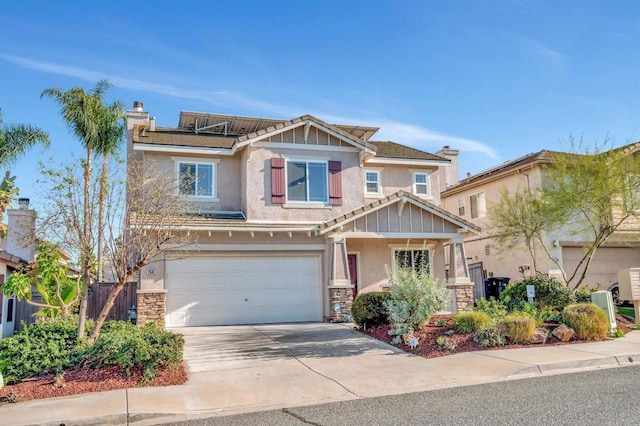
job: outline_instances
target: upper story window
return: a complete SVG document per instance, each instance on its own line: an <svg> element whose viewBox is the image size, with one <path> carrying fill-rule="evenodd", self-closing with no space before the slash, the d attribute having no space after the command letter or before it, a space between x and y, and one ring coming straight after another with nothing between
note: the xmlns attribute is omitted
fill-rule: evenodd
<svg viewBox="0 0 640 426"><path fill-rule="evenodd" d="M381 189L380 170L365 170L365 195L381 195Z"/></svg>
<svg viewBox="0 0 640 426"><path fill-rule="evenodd" d="M429 182L428 173L424 172L413 172L413 194L420 196L425 197L429 196Z"/></svg>
<svg viewBox="0 0 640 426"><path fill-rule="evenodd" d="M460 216L464 216L465 214L465 201L464 197L461 197L457 199L458 209L458 215Z"/></svg>
<svg viewBox="0 0 640 426"><path fill-rule="evenodd" d="M211 198L215 197L215 163L188 161L178 161L178 169L180 188L180 192L185 195L199 197L207 197Z"/></svg>
<svg viewBox="0 0 640 426"><path fill-rule="evenodd" d="M327 162L301 161L287 161L287 201L308 202L328 202L328 167Z"/></svg>
<svg viewBox="0 0 640 426"><path fill-rule="evenodd" d="M471 218L473 219L486 216L486 209L485 192L480 192L470 196Z"/></svg>

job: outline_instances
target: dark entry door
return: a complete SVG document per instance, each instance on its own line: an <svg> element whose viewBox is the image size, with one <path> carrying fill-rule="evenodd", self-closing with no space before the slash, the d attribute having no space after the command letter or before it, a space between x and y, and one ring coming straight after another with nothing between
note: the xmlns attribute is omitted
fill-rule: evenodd
<svg viewBox="0 0 640 426"><path fill-rule="evenodd" d="M354 287L353 288L353 297L355 300L358 290L357 258L357 254L348 254L348 264L351 283Z"/></svg>

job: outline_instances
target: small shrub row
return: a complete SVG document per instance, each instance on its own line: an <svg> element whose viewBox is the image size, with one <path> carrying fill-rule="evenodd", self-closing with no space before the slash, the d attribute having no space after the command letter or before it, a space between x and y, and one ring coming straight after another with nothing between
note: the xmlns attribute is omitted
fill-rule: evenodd
<svg viewBox="0 0 640 426"><path fill-rule="evenodd" d="M133 368L140 369L143 375L142 385L154 378L158 370L178 365L182 359L183 336L159 329L150 324L145 327L138 327L127 322L115 321L105 323L101 334L95 344L90 346L84 340L78 341L77 336L78 318L60 318L48 323L37 323L27 326L19 333L0 342L0 370L6 383L11 384L27 378L47 374L60 374L67 370L86 365L97 367L109 365L117 365L123 368L130 374ZM87 329L91 329L92 325L88 322Z"/></svg>
<svg viewBox="0 0 640 426"><path fill-rule="evenodd" d="M0 343L0 365L2 374L6 383L14 383L27 378L45 374L60 374L65 370L74 366L83 359L84 347L77 339L77 316L74 318L64 318L48 323L34 324L26 326L22 331L10 337L3 339Z"/></svg>
<svg viewBox="0 0 640 426"><path fill-rule="evenodd" d="M86 354L85 363L95 367L116 365L124 368L129 375L134 368L142 370L142 385L155 378L158 370L179 364L182 359L182 351L184 343L183 335L167 332L158 328L153 324L148 324L144 327L138 327L127 322L115 321L105 325L105 329L94 345L90 347Z"/></svg>

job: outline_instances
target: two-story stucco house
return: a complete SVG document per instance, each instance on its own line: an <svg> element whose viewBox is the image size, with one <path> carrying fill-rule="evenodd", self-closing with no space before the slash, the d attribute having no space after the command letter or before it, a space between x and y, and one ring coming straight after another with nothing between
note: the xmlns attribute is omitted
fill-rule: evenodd
<svg viewBox="0 0 640 426"><path fill-rule="evenodd" d="M182 112L177 127L159 127L137 101L127 115L129 156L154 164L177 178L192 182L180 190L198 206L197 215L184 226L186 232L197 237L186 253L166 252L161 259L141 271L138 294L139 319L164 321L167 327L181 326L343 320L356 293L379 290L389 286L385 268L401 258L416 268L427 263L433 276L447 280L459 310L469 307L471 290L463 243L465 236L479 233L478 227L439 207L441 189L457 180L457 151L447 147L435 155L392 142L375 142L370 139L379 129L367 126L330 124L309 115L287 120Z"/></svg>
<svg viewBox="0 0 640 426"><path fill-rule="evenodd" d="M551 165L550 156L561 153L543 150L516 159L467 177L441 193L442 206L448 211L456 214L482 228L482 232L478 235L470 236L466 241L466 246L471 279L475 282L474 295L476 299L485 297L484 279L491 277L507 277L514 281L534 274L531 255L525 247L502 250L490 236L491 232L490 204L499 200L502 189L512 192L519 188L538 189L543 184L545 176L544 170ZM610 239L605 245L597 250L584 284L595 285L599 283L603 289L611 289L617 298L617 269L640 266L640 251L637 244L640 232L637 221L628 221ZM537 268L539 272L559 279L562 275L559 270L573 271L582 257L585 243L570 232L557 230L553 233L547 231L545 245L557 262L552 262L542 249L535 252ZM623 148L633 152L637 151L639 144L633 144ZM569 231L570 224L566 224Z"/></svg>

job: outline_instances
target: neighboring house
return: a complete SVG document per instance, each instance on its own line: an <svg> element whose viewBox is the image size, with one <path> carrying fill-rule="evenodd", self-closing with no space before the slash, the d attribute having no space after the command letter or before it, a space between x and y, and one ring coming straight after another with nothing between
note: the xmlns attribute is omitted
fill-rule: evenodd
<svg viewBox="0 0 640 426"><path fill-rule="evenodd" d="M441 193L443 209L456 214L482 228L482 233L465 240L471 278L475 282L474 295L476 299L485 297L485 289L484 280L491 277L507 277L514 281L535 274L530 255L526 247L501 251L494 240L490 238L491 230L488 208L492 202L498 202L502 188L513 191L520 187L532 189L540 188L544 178L544 168L550 165L550 156L555 152L543 150L516 159L467 177ZM621 228L605 245L597 250L584 284L595 285L599 282L603 289L611 289L617 286L617 269L640 266L640 253L637 242L640 237L640 228L630 223ZM556 233L546 233L546 244L551 254L565 271L572 271L582 257L584 241L578 240L569 233L561 230ZM535 254L539 271L550 276L562 278L557 265L549 260L545 253L540 250Z"/></svg>
<svg viewBox="0 0 640 426"><path fill-rule="evenodd" d="M157 127L138 101L127 114L129 155L183 179L192 179L193 184L182 189L198 206L197 215L184 226L184 230L198 239L186 252L169 252L141 271L138 295L138 322L156 320L170 327L181 326L335 320L346 319L355 293L384 290L389 284L384 268L403 258L416 268L426 264L435 277L446 278L455 295L458 310L470 308L471 290L463 243L465 236L478 233L480 228L440 207L440 190L457 181L457 151L447 147L435 155L392 142L371 142L376 127L330 124L309 115L283 120L200 113L181 112L177 128Z"/></svg>
<svg viewBox="0 0 640 426"><path fill-rule="evenodd" d="M33 230L35 218L35 211L29 209L29 199L22 198L18 200L19 209L7 209L8 222L6 239L1 242L0 255L0 287L4 283L11 273L21 266L26 266L29 261L33 261L35 252L32 242ZM6 297L0 291L0 339L12 336L21 316L18 310L23 306L13 297Z"/></svg>

